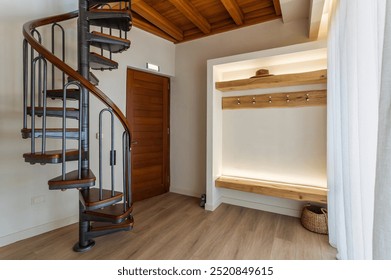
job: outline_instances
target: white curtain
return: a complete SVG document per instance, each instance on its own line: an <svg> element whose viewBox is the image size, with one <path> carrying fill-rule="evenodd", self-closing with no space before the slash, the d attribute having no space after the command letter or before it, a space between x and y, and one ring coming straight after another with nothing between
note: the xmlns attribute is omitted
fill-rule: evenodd
<svg viewBox="0 0 391 280"><path fill-rule="evenodd" d="M385 0L334 0L330 21L328 44L328 176L329 195L328 199L329 221L329 234L330 242L338 251L337 259L372 259L372 239L377 143L378 113L384 28Z"/></svg>
<svg viewBox="0 0 391 280"><path fill-rule="evenodd" d="M388 0L386 10L386 18L383 55L382 74L379 113L378 153L377 158L376 182L375 189L375 203L374 216L373 239L373 259L391 259L391 35L391 4Z"/></svg>

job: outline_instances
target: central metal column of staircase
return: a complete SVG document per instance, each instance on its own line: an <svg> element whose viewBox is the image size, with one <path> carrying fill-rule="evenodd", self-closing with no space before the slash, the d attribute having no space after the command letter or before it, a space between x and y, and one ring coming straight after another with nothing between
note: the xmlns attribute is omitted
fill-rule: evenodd
<svg viewBox="0 0 391 280"><path fill-rule="evenodd" d="M100 0L79 0L79 11L34 21L24 24L23 33L25 38L23 50L24 70L24 116L22 137L31 139L31 151L23 155L25 161L31 164L61 164L61 175L48 181L49 190L60 190L77 189L79 193L79 240L73 248L78 252L85 252L95 245L94 237L132 229L133 225L130 174L130 147L131 139L129 127L125 117L115 104L101 91L97 88L98 80L90 70L112 70L118 68L118 63L112 60L112 55L126 50L131 46L126 34L131 27L130 1ZM90 110L90 97L91 93L107 106L99 114L99 153L99 184L96 188L96 178L90 167L91 156L90 151L90 115L97 112ZM78 70L72 68L64 61L67 45L65 41L65 29L58 23L78 17L77 28ZM103 116L109 114L111 125L111 144L109 148L111 176L111 188L103 188L103 151L102 130ZM116 135L114 131L115 121L119 121L123 125L122 140L122 190L118 191L115 184L116 151L114 145ZM52 33L52 48L50 52L43 44L39 29L51 25ZM57 57L55 47L55 30L60 30L62 37L62 58ZM67 173L67 162L77 161L77 169ZM60 148L55 150L48 150L47 146L51 147L56 145ZM58 72L62 72L62 81L55 76ZM91 51L92 47L99 50L100 54ZM51 76L48 72L49 63L52 67ZM47 86L51 78L51 90ZM54 85L61 83L60 88Z"/></svg>

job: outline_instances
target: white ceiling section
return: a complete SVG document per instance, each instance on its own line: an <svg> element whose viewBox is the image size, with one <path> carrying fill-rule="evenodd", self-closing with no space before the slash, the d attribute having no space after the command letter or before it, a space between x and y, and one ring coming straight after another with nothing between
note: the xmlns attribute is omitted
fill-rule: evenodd
<svg viewBox="0 0 391 280"><path fill-rule="evenodd" d="M280 4L281 8L283 22L286 23L300 19L304 18L308 18L309 14L310 2L315 0L280 0Z"/></svg>
<svg viewBox="0 0 391 280"><path fill-rule="evenodd" d="M309 20L309 38L312 39L316 40L318 37L322 19L324 9L326 0L312 0L310 1Z"/></svg>

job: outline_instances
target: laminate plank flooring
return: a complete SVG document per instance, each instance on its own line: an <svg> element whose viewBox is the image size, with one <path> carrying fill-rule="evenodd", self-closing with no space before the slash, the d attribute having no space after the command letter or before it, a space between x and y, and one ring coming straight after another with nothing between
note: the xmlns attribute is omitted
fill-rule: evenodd
<svg viewBox="0 0 391 280"><path fill-rule="evenodd" d="M335 259L336 250L328 244L328 236L312 233L302 227L299 219L291 217L231 205L223 204L213 212L206 211L199 206L199 199L172 193L166 194L135 203L134 213L135 223L134 229L129 232L121 232L97 238L95 247L87 253L76 253L71 250L78 237L78 225L74 224L0 248L0 259L26 260L48 260L52 259L63 260L95 259L112 260L152 259L159 260L181 259L185 260L196 259L293 259L305 260L316 259Z"/></svg>

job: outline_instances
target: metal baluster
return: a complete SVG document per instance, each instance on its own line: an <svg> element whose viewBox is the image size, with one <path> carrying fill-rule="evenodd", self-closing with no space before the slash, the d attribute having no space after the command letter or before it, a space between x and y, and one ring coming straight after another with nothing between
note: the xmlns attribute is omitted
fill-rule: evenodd
<svg viewBox="0 0 391 280"><path fill-rule="evenodd" d="M42 59L43 63L43 107L42 126L42 154L45 154L46 152L46 127L47 107L47 62L42 56L40 59L40 62Z"/></svg>
<svg viewBox="0 0 391 280"><path fill-rule="evenodd" d="M99 115L99 200L102 200L103 196L102 181L102 115L104 111L105 110L102 110Z"/></svg>
<svg viewBox="0 0 391 280"><path fill-rule="evenodd" d="M103 57L104 52L103 48L101 48L101 54ZM104 30L103 26L102 28L101 26L101 32L103 35Z"/></svg>
<svg viewBox="0 0 391 280"><path fill-rule="evenodd" d="M109 7L107 8L111 10L112 8L110 4L106 3L107 4L101 4L99 7L99 9L103 9L105 7ZM104 55L104 51L102 47L101 49L101 53L102 57ZM104 31L104 29L102 26L101 28L101 32L103 35ZM111 31L111 27L109 32L110 36L112 34Z"/></svg>
<svg viewBox="0 0 391 280"><path fill-rule="evenodd" d="M28 43L26 39L24 39L23 44L23 129L27 129L27 109L28 91Z"/></svg>
<svg viewBox="0 0 391 280"><path fill-rule="evenodd" d="M109 111L111 115L111 147L110 156L111 174L111 184L112 196L114 196L114 186L115 182L114 175L114 167L116 164L116 153L114 149L114 134L115 136L114 129L114 115L112 110L110 107Z"/></svg>
<svg viewBox="0 0 391 280"><path fill-rule="evenodd" d="M72 81L64 85L63 94L63 98L62 131L62 180L66 179L65 173L66 175L66 119L66 110L67 90L69 86L73 85L78 87L80 92L82 93L82 89L78 81ZM80 94L79 101L79 126L78 149L78 178L81 179L81 174L82 154L81 148L82 132L82 127L83 105L83 99L81 95Z"/></svg>
<svg viewBox="0 0 391 280"><path fill-rule="evenodd" d="M62 37L62 61L65 62L65 31L63 27L59 24L58 23L54 23L52 26L52 37L51 35L52 41L52 54L55 54L55 27L56 27L60 28ZM55 87L55 71L53 63L52 65L52 89L56 88ZM65 74L66 73L62 72L62 86L66 85L65 84Z"/></svg>
<svg viewBox="0 0 391 280"><path fill-rule="evenodd" d="M111 149L110 154L111 176L111 193L113 197L114 195L114 180L115 182L114 175L114 170L115 160L114 139L114 116L113 112L111 108L107 108L102 110L101 111L99 115L99 188L100 192L99 194L100 198L98 199L102 200L103 196L102 181L103 180L102 175L102 153L102 129L103 131L102 126L103 121L102 120L103 114L104 112L108 112L110 113L111 121Z"/></svg>
<svg viewBox="0 0 391 280"><path fill-rule="evenodd" d="M120 1L119 4L119 10L122 10L122 1ZM119 31L119 37L122 38L122 32L120 28Z"/></svg>
<svg viewBox="0 0 391 280"><path fill-rule="evenodd" d="M66 116L67 90L69 83L68 84L64 86L63 93L63 105L62 124L62 180L66 180Z"/></svg>
<svg viewBox="0 0 391 280"><path fill-rule="evenodd" d="M124 212L128 211L127 210L127 181L126 177L127 171L127 152L126 141L127 135L126 130L123 134L122 138L123 158L123 188L124 206Z"/></svg>
<svg viewBox="0 0 391 280"><path fill-rule="evenodd" d="M41 91L42 93L42 86L41 82L42 78L42 65L40 60L39 62L39 66L38 83L38 106L41 106L42 102ZM42 44L42 37L40 33L40 32L35 29L34 28L31 32L31 33L34 38L35 33L38 37L38 40L39 44ZM31 57L34 57L34 51L32 47L32 53Z"/></svg>
<svg viewBox="0 0 391 280"><path fill-rule="evenodd" d="M131 147L130 149L131 137L130 135L127 131L127 145L126 149L127 153L127 180L128 198L128 206L131 207L132 201L131 181Z"/></svg>
<svg viewBox="0 0 391 280"><path fill-rule="evenodd" d="M35 61L37 60L33 59L31 63L31 89L30 87L31 93L30 99L31 115L31 153L34 154L35 152L35 106Z"/></svg>
<svg viewBox="0 0 391 280"><path fill-rule="evenodd" d="M128 2L125 2L124 1L125 9L126 9L130 11L131 9L131 0L126 1ZM125 39L129 39L126 37L128 37L128 33L129 32L125 31ZM126 3L127 3L127 7L126 4Z"/></svg>
<svg viewBox="0 0 391 280"><path fill-rule="evenodd" d="M123 134L123 178L124 200L124 211L127 211L127 208L132 206L131 205L132 200L131 193L131 171L130 150L130 136L129 134L126 130Z"/></svg>
<svg viewBox="0 0 391 280"><path fill-rule="evenodd" d="M41 56L38 56L32 60L31 84L31 153L35 153L35 95L36 69L36 65L37 61L38 61L40 65L40 61L45 59ZM44 114L43 118L46 114L46 110L45 109L43 113ZM41 146L44 147L44 146L45 145ZM44 151L41 152L44 153Z"/></svg>

